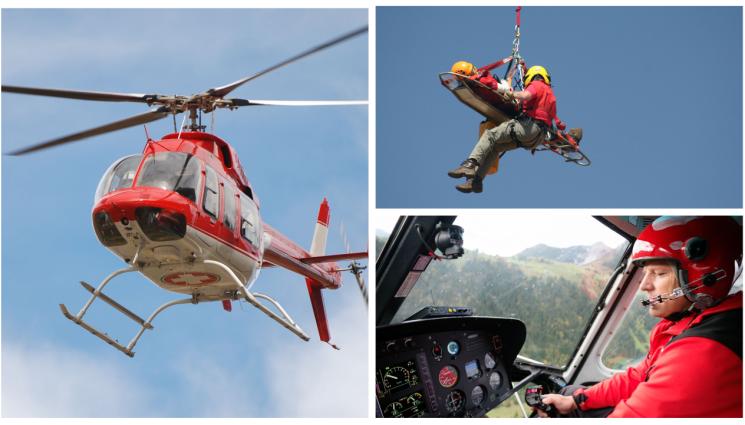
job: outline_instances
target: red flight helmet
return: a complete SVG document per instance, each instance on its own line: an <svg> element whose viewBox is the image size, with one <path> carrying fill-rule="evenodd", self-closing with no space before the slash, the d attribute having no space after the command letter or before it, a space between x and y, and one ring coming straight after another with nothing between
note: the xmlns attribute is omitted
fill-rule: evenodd
<svg viewBox="0 0 745 425"><path fill-rule="evenodd" d="M703 216L699 217L677 216L663 216L648 225L639 235L633 247L631 259L638 266L649 260L666 260L674 262L677 267L680 286L688 300L694 303L697 308L702 309L715 305L726 297L735 280L736 262L740 266L742 258L743 231L742 226L733 218L726 216Z"/></svg>

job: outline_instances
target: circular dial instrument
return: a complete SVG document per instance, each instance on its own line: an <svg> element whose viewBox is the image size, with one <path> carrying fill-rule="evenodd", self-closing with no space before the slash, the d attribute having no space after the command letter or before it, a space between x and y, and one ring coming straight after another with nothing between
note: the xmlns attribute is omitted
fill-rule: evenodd
<svg viewBox="0 0 745 425"><path fill-rule="evenodd" d="M460 349L460 344L456 341L449 341L447 345L447 351L451 356L455 356L459 353Z"/></svg>
<svg viewBox="0 0 745 425"><path fill-rule="evenodd" d="M484 389L481 385L478 385L472 389L471 394L471 401L473 405L477 406L481 404L484 399L485 394L485 390Z"/></svg>
<svg viewBox="0 0 745 425"><path fill-rule="evenodd" d="M465 403L465 396L460 390L456 390L449 393L446 398L445 403L445 408L449 413L453 413L457 412L462 409Z"/></svg>
<svg viewBox="0 0 745 425"><path fill-rule="evenodd" d="M496 361L491 353L486 353L484 357L484 365L487 370L493 369L496 365Z"/></svg>
<svg viewBox="0 0 745 425"><path fill-rule="evenodd" d="M489 386L494 390L496 390L501 384L502 380L500 374L497 372L492 372L490 376L489 377Z"/></svg>
<svg viewBox="0 0 745 425"><path fill-rule="evenodd" d="M458 373L457 369L453 366L447 365L449 366L445 366L439 371L438 378L440 385L446 388L450 388L457 384L458 378Z"/></svg>
<svg viewBox="0 0 745 425"><path fill-rule="evenodd" d="M419 392L415 392L406 398L406 401L409 406L416 407L421 406L423 403L423 395Z"/></svg>
<svg viewBox="0 0 745 425"><path fill-rule="evenodd" d="M384 416L387 417L398 417L402 414L403 406L400 402L393 402L389 404L388 404L384 410Z"/></svg>
<svg viewBox="0 0 745 425"><path fill-rule="evenodd" d="M403 385L408 385L410 376L409 371L404 368L405 367L397 366L396 367L392 367L386 370L383 379L383 384L386 390L390 391Z"/></svg>

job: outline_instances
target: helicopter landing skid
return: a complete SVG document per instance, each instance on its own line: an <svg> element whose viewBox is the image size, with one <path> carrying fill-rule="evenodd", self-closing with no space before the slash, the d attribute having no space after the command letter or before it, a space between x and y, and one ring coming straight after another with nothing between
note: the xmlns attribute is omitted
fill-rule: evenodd
<svg viewBox="0 0 745 425"><path fill-rule="evenodd" d="M126 268L115 271L105 278L96 289L92 286L85 282L80 282L85 289L92 294L90 298L77 315L72 315L64 304L59 305L62 312L65 317L131 358L135 356L133 349L145 331L153 329L152 323L156 316L165 310L175 305L190 303L194 304L207 301L222 301L223 299L212 299L202 300L196 295L192 297L173 300L162 305L153 311L146 321L102 292L105 286L115 277L121 274L138 271L137 267L131 266ZM102 300L132 320L140 325L140 329L126 346L83 320L85 314L96 299ZM220 262L204 259L204 263L211 264L221 268L230 276L237 289L237 294L241 294L244 299L302 339L308 342L309 338L277 301L266 295L252 292L246 288L229 268ZM280 312L281 316L272 311L259 301L259 298L268 301ZM232 296L224 299L238 299Z"/></svg>
<svg viewBox="0 0 745 425"><path fill-rule="evenodd" d="M78 325L85 329L128 356L133 358L134 354L132 350L146 329L153 329L152 322L159 313L174 305L189 303L196 303L195 299L191 298L179 299L168 302L158 307L146 321L102 292L103 288L116 276L130 272L138 271L139 269L133 266L118 270L112 273L95 289L87 283L82 281L80 283L92 296L77 315L73 316L63 303L59 305L64 316ZM126 316L140 325L140 329L126 347L111 337L107 334L100 331L83 320L83 317L92 304L98 298L105 302Z"/></svg>
<svg viewBox="0 0 745 425"><path fill-rule="evenodd" d="M307 335L276 300L267 295L256 292L251 292L248 287L244 286L231 269L222 263L211 260L204 260L204 264L210 264L218 267L225 271L234 283L239 293L243 294L243 298L252 305L293 333L303 340L308 342L310 338ZM281 316L272 311L259 301L260 298L270 303L280 312Z"/></svg>

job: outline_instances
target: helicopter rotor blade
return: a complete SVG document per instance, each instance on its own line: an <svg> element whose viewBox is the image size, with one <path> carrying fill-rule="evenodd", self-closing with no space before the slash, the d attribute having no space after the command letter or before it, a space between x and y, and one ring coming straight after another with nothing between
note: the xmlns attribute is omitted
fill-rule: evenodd
<svg viewBox="0 0 745 425"><path fill-rule="evenodd" d="M12 86L2 85L2 92L63 98L83 100L100 101L127 102L137 102L146 103L155 97L154 95L123 93L84 91L60 89L56 89L29 87Z"/></svg>
<svg viewBox="0 0 745 425"><path fill-rule="evenodd" d="M360 105L368 105L368 100L257 100L235 99L226 99L232 103L232 106L238 107L245 106L337 106Z"/></svg>
<svg viewBox="0 0 745 425"><path fill-rule="evenodd" d="M337 44L352 38L368 31L368 26L363 27L333 39L327 42L305 51L275 65L265 69L253 75L224 86L210 89L206 91L206 94L213 96L222 98L240 86L250 81L298 60Z"/></svg>
<svg viewBox="0 0 745 425"><path fill-rule="evenodd" d="M72 142L98 135L126 128L151 122L165 117L171 113L168 107L161 107L156 109L101 126L52 140L26 148L8 153L8 155L21 155Z"/></svg>

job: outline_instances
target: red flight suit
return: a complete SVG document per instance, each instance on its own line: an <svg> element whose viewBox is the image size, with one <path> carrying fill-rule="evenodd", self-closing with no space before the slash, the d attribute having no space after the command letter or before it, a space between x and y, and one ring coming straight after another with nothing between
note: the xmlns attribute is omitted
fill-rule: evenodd
<svg viewBox="0 0 745 425"><path fill-rule="evenodd" d="M721 303L694 316L688 316L676 321L662 319L653 329L650 336L650 349L646 357L638 365L584 390L587 399L580 407L584 410L616 406L609 417L743 417L742 359L726 346L712 339L696 336L682 338L667 345L672 338L708 316L740 309L737 321L742 319L742 291L728 297Z"/></svg>

